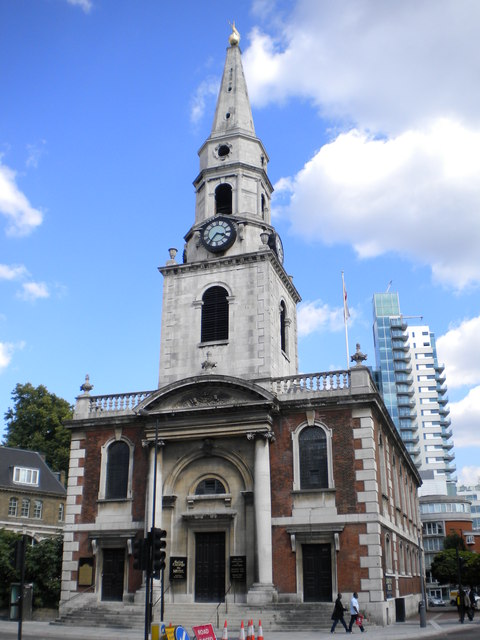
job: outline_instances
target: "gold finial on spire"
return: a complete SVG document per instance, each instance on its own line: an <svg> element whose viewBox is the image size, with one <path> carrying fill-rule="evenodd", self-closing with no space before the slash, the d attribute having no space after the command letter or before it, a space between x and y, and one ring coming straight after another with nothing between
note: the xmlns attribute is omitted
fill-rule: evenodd
<svg viewBox="0 0 480 640"><path fill-rule="evenodd" d="M229 37L229 44L232 46L237 46L239 43L240 39L240 35L238 31L235 26L235 21L232 22L234 23L230 23L230 24L232 28L232 32Z"/></svg>

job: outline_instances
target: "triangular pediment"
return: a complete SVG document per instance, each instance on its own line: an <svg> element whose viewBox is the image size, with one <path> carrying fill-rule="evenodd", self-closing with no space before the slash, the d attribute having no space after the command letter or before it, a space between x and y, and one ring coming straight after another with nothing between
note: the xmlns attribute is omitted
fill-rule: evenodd
<svg viewBox="0 0 480 640"><path fill-rule="evenodd" d="M265 389L254 383L242 379L225 376L196 376L172 383L149 395L137 408L137 412L144 410L150 415L196 411L214 408L218 409L241 408L270 405L275 401L274 396Z"/></svg>

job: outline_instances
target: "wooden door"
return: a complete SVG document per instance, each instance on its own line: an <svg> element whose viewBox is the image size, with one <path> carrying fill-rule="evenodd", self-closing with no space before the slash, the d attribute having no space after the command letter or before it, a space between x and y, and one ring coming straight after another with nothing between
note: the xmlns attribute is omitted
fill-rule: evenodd
<svg viewBox="0 0 480 640"><path fill-rule="evenodd" d="M331 544L302 544L303 558L303 570L304 602L332 601L332 595L331 553Z"/></svg>
<svg viewBox="0 0 480 640"><path fill-rule="evenodd" d="M225 595L225 532L196 532L195 579L195 602L219 602L224 601Z"/></svg>
<svg viewBox="0 0 480 640"><path fill-rule="evenodd" d="M125 548L104 548L103 553L102 595L102 600L107 601L122 601L123 597L124 586Z"/></svg>

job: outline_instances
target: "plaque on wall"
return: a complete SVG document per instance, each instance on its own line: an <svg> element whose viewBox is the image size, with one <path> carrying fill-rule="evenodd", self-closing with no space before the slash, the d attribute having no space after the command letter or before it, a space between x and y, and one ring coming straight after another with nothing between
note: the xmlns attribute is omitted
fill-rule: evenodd
<svg viewBox="0 0 480 640"><path fill-rule="evenodd" d="M170 580L181 580L186 579L187 567L187 557L170 557Z"/></svg>
<svg viewBox="0 0 480 640"><path fill-rule="evenodd" d="M79 558L78 581L78 587L87 587L92 586L93 582L93 558Z"/></svg>
<svg viewBox="0 0 480 640"><path fill-rule="evenodd" d="M246 581L246 556L230 556L230 576L231 580L239 580Z"/></svg>

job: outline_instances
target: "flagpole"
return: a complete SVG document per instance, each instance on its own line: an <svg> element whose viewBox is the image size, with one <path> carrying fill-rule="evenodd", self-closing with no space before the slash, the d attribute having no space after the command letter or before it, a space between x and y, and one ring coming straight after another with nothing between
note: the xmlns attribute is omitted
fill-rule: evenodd
<svg viewBox="0 0 480 640"><path fill-rule="evenodd" d="M345 286L344 277L344 273L342 270L342 280L343 302L344 317L345 331L346 350L347 362L347 371L350 367L349 351L348 336L348 318L350 315L348 310L347 299L347 294Z"/></svg>

